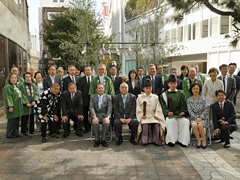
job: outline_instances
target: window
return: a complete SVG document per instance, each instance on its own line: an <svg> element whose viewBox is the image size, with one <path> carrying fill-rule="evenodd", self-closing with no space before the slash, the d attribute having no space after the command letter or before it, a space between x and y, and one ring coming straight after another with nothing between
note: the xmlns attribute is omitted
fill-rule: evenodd
<svg viewBox="0 0 240 180"><path fill-rule="evenodd" d="M221 25L220 32L221 30L220 34L225 34L229 33L229 16L221 16Z"/></svg>
<svg viewBox="0 0 240 180"><path fill-rule="evenodd" d="M60 2L64 2L64 0L60 0Z"/></svg>
<svg viewBox="0 0 240 180"><path fill-rule="evenodd" d="M53 2L57 2L57 0L53 0Z"/></svg>
<svg viewBox="0 0 240 180"><path fill-rule="evenodd" d="M196 38L196 23L194 23L193 26L193 40L197 39Z"/></svg>
<svg viewBox="0 0 240 180"><path fill-rule="evenodd" d="M219 34L218 31L219 24L218 26L219 23L218 22L218 17L211 18L211 19L210 23L211 21L210 26L210 32L211 36L218 35Z"/></svg>
<svg viewBox="0 0 240 180"><path fill-rule="evenodd" d="M178 42L182 42L183 40L183 27L179 27L178 30Z"/></svg>
<svg viewBox="0 0 240 180"><path fill-rule="evenodd" d="M202 38L208 37L208 20L204 20L202 23Z"/></svg>
<svg viewBox="0 0 240 180"><path fill-rule="evenodd" d="M171 41L172 43L176 43L176 28L174 29L172 29L171 34Z"/></svg>
<svg viewBox="0 0 240 180"><path fill-rule="evenodd" d="M187 29L188 33L188 40L191 40L191 24L188 25L188 31Z"/></svg>

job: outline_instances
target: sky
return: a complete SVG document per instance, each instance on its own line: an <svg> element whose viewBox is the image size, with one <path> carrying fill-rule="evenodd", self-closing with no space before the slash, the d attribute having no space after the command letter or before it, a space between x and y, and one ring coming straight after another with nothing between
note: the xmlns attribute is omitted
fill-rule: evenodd
<svg viewBox="0 0 240 180"><path fill-rule="evenodd" d="M29 11L29 31L32 32L39 32L39 27L38 23L39 25L38 18L38 9L40 5L40 0L28 0L27 3L28 1ZM101 4L102 0L94 0L96 3L97 7L97 11L99 11L101 7Z"/></svg>

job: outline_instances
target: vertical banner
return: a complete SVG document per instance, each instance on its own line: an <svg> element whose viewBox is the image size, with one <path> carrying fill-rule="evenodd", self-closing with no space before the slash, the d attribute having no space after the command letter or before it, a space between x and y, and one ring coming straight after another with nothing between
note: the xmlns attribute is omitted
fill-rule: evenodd
<svg viewBox="0 0 240 180"><path fill-rule="evenodd" d="M104 6L104 16L108 16L109 12L108 11L108 6Z"/></svg>

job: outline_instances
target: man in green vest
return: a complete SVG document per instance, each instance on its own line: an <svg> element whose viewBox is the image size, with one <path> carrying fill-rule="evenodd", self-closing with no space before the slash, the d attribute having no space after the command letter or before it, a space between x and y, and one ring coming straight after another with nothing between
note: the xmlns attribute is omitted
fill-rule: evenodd
<svg viewBox="0 0 240 180"><path fill-rule="evenodd" d="M192 66L196 69L196 77L194 78L201 80L202 82L203 85L206 79L203 75L199 73L199 66L197 65Z"/></svg>
<svg viewBox="0 0 240 180"><path fill-rule="evenodd" d="M98 84L103 84L105 89L104 93L112 96L115 96L115 93L113 84L111 78L110 78L106 76L105 77L106 67L104 64L99 64L97 70L99 74L99 75L93 78L91 82L89 91L89 95L92 95L97 94L96 89Z"/></svg>
<svg viewBox="0 0 240 180"><path fill-rule="evenodd" d="M182 84L182 88L185 94L187 99L191 97L191 94L189 90L190 90L191 85L195 83L199 83L199 84L203 85L201 80L195 78L196 74L196 69L194 68L190 68L188 75L188 78L184 79Z"/></svg>
<svg viewBox="0 0 240 180"><path fill-rule="evenodd" d="M164 83L169 77L167 74L163 73L163 71L164 69L162 64L158 64L160 65L157 65L157 75L161 77L162 77L162 82L164 85Z"/></svg>

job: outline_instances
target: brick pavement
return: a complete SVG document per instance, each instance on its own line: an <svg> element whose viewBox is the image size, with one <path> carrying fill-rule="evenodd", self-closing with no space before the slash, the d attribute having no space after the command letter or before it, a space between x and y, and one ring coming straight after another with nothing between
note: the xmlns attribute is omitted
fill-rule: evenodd
<svg viewBox="0 0 240 180"><path fill-rule="evenodd" d="M113 180L123 179L125 180L132 179L144 180L149 179L192 179L196 180L201 179L240 179L240 131L233 133L234 138L231 142L231 148L227 149L222 148L223 144L218 143L214 143L205 150L198 150L193 146L190 145L188 148L181 148L178 145L172 148L166 146L162 147L156 147L153 145L148 145L143 147L131 145L127 140L119 147L115 146L116 140L114 139L107 148L102 147L94 148L93 144L90 140L90 133L86 134L84 138L79 138L72 133L67 139L53 139L49 138L47 143L41 144L41 138L39 133L32 137L26 137L19 139L8 140L5 138L6 126L6 121L5 117L0 117L0 179L16 180L21 179L27 180L28 179L36 180L45 179L56 180L61 179L65 180L70 179L82 180L93 179L103 179ZM128 135L123 138L129 139ZM240 126L240 119L238 123Z"/></svg>

